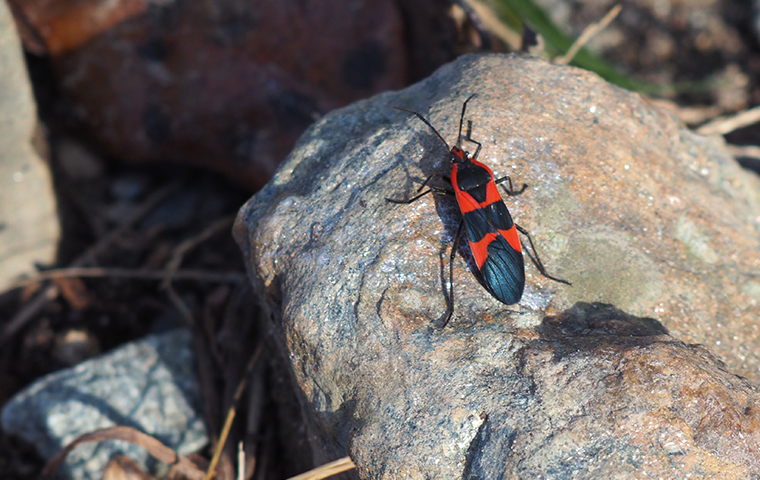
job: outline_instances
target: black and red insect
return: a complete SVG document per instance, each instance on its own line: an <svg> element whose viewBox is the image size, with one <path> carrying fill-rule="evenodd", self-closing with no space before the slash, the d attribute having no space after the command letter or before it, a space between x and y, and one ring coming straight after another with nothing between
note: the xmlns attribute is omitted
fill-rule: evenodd
<svg viewBox="0 0 760 480"><path fill-rule="evenodd" d="M528 186L524 183L519 190L514 190L510 176L495 179L493 172L486 165L476 160L483 145L471 138L472 122L468 121L466 137L461 136L467 103L477 95L473 93L462 105L457 143L451 148L441 134L420 113L402 108L397 109L415 115L428 126L446 146L452 163L451 177L442 177L453 189L429 186L427 191L419 193L435 175L428 177L419 188L416 196L406 200L386 199L390 202L398 204L408 204L431 192L455 196L462 216L450 257L449 287L447 309L444 315L437 323L441 329L447 324L453 312L453 263L463 227L464 228L473 258L482 278L482 283L492 296L503 303L510 305L518 303L522 296L525 283L524 263L518 231L528 238L533 253L528 255L542 275L554 281L569 285L570 282L549 275L540 260L529 232L514 222L497 189L497 185L507 182L510 188L503 188L509 197L523 193ZM473 155L462 149L463 139L478 146Z"/></svg>

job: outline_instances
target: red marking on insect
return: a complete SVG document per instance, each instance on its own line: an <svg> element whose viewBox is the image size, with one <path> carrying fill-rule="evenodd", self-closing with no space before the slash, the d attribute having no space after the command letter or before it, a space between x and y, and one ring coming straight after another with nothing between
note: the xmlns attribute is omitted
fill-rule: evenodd
<svg viewBox="0 0 760 480"><path fill-rule="evenodd" d="M435 175L429 176L418 190L418 194L408 200L386 199L395 204L409 204L429 193L455 195L462 217L450 256L450 276L446 313L436 323L441 329L447 324L453 312L453 262L463 227L484 286L496 299L508 305L518 303L524 291L525 277L521 243L517 232L524 234L528 238L533 254L527 253L542 275L554 281L570 285L568 281L550 276L540 260L529 232L514 222L497 189L497 185L507 182L510 188L503 188L509 197L523 193L528 186L524 183L519 191L514 190L510 176L506 176L496 179L492 171L484 164L476 160L483 145L471 138L472 122L468 121L467 135L462 137L462 129L467 103L477 95L473 94L463 103L456 146L450 147L441 134L420 113L402 108L395 108L415 115L429 127L447 147L452 165L451 177L447 180L453 189L430 187L426 191L419 193ZM472 157L462 147L463 139L478 146Z"/></svg>

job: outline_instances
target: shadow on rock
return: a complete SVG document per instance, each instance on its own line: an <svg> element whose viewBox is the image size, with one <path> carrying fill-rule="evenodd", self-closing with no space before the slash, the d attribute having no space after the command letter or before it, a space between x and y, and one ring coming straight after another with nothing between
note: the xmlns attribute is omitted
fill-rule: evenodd
<svg viewBox="0 0 760 480"><path fill-rule="evenodd" d="M632 316L611 304L578 302L570 308L555 316L547 316L536 329L542 340L549 342L559 356L585 350L592 350L605 346L616 346L622 348L630 348L649 345L654 342L662 342L674 339L661 337L670 333L659 321L652 318Z"/></svg>

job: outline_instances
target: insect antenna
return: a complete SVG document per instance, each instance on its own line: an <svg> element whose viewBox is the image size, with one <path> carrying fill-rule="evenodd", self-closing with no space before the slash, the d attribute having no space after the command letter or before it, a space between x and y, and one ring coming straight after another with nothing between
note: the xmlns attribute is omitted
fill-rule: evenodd
<svg viewBox="0 0 760 480"><path fill-rule="evenodd" d="M392 107L398 110L406 112L412 114L416 116L428 126L429 126L432 130L444 144L449 152L451 149L446 141L443 137L428 120L423 117L420 113L400 107Z"/></svg>
<svg viewBox="0 0 760 480"><path fill-rule="evenodd" d="M467 104L470 100L477 96L477 92L468 97L463 104L460 118L459 131L457 139L457 147L461 149L462 139L462 126Z"/></svg>

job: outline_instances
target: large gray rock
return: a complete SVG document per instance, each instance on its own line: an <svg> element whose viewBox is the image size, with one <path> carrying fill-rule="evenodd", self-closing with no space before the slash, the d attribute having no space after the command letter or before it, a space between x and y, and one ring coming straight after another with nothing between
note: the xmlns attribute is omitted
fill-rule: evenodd
<svg viewBox="0 0 760 480"><path fill-rule="evenodd" d="M34 445L45 459L49 459L76 438L86 433L113 426L130 426L154 436L181 454L188 454L200 450L209 441L200 412L201 396L194 372L194 357L190 335L186 330L176 330L164 334L152 336L126 345L101 357L84 362L75 367L45 376L15 396L2 410L2 427L6 432L15 434ZM106 463L114 454L124 454L144 468L155 471L161 466L141 447L123 441L107 441L98 443L85 443L78 446L70 453L58 473L67 478L80 480L100 479Z"/></svg>
<svg viewBox="0 0 760 480"><path fill-rule="evenodd" d="M0 292L4 291L18 277L35 271L35 263L48 264L54 262L60 230L56 213L56 207L50 172L48 166L32 147L32 139L37 122L36 109L19 39L12 16L5 1L0 1Z"/></svg>
<svg viewBox="0 0 760 480"><path fill-rule="evenodd" d="M350 452L363 478L627 478L687 476L701 478L727 471L739 478L760 474L757 446L760 442L756 386L728 372L760 380L760 286L754 274L760 270L760 181L734 163L719 140L693 134L635 94L611 86L590 73L524 56L465 56L403 92L384 94L328 115L309 129L271 183L242 208L235 229L257 291L263 297L317 430L325 433L315 443L315 461ZM445 330L431 327L444 314L448 252L460 218L450 198L428 196L411 205L391 205L385 198L411 196L428 175L450 173L446 149L421 121L391 107L398 106L422 112L450 143L455 143L462 101L473 92L480 95L467 106L473 137L484 144L479 160L530 189L506 201L516 221L531 232L549 273L574 282L570 287L549 281L527 263L527 289L519 305L505 306L489 296L460 254L455 261L455 314ZM726 363L664 334L666 328L676 338L705 345ZM620 308L584 304L580 301L602 301ZM553 320L546 312L567 310Z"/></svg>

